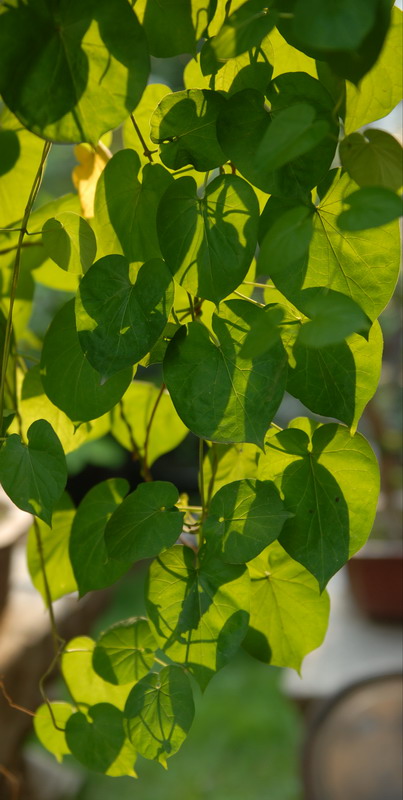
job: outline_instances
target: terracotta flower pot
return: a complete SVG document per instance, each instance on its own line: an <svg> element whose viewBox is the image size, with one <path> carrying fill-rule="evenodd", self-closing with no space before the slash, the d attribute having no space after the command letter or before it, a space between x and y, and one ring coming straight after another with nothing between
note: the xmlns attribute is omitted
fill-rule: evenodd
<svg viewBox="0 0 403 800"><path fill-rule="evenodd" d="M348 572L353 595L360 609L371 618L388 621L399 620L403 619L403 548L401 542L370 540L364 548L348 562Z"/></svg>

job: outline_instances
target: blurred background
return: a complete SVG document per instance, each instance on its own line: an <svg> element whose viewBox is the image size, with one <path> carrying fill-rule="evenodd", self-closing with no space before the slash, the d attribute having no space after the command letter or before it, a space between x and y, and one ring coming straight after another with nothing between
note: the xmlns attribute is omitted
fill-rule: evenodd
<svg viewBox="0 0 403 800"><path fill-rule="evenodd" d="M31 718L21 709L10 707L10 701L29 710L39 705L38 680L53 658L47 618L40 595L33 588L24 562L28 516L12 507L5 495L0 498L0 660L5 689L0 697L0 749L8 769L3 769L5 797L27 800L101 800L139 798L143 800L375 800L401 800L400 756L401 748L401 680L402 660L401 435L401 305L402 285L380 319L385 339L384 367L378 391L365 412L359 427L373 446L381 465L382 489L376 523L368 545L330 582L331 610L330 625L324 645L305 659L301 675L260 664L243 653L215 677L203 696L196 695L197 713L190 735L165 772L159 765L139 758L136 768L140 778L110 778L87 772L68 756L60 765L41 746L31 729ZM143 586L147 564L141 564L111 589L79 601L71 595L56 602L55 609L62 636L95 635L117 620L144 613ZM77 449L68 456L69 481L67 488L76 505L93 485L108 477L126 477L133 488L141 478L136 463L110 434ZM176 450L158 460L153 468L154 478L170 480L197 502L197 440L190 434ZM36 206L73 190L71 171L77 163L71 146L54 145ZM50 288L45 283L36 284L34 309L29 328L41 338L55 312L73 293ZM177 59L154 60L153 80L180 90L185 60ZM288 394L275 418L282 427L301 413L316 417ZM376 125L401 138L401 107ZM50 697L63 697L63 687L55 677L48 690ZM159 370L144 372L144 379L160 382ZM111 148L122 145L118 131ZM22 775L22 791L18 787L14 775Z"/></svg>

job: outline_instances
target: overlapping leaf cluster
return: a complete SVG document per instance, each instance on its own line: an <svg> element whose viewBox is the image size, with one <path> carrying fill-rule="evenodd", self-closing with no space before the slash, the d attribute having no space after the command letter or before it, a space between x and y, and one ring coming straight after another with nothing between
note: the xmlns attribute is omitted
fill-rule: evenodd
<svg viewBox="0 0 403 800"><path fill-rule="evenodd" d="M401 147L391 135L367 125L392 110L400 98L398 47L402 14L387 0L345 0L336 4L310 0L201 0L161 2L116 0L11 0L0 8L0 199L1 335L2 343L0 480L11 499L36 517L28 542L28 562L33 582L48 603L69 592L85 593L111 585L141 559L151 559L146 592L147 617L120 621L94 641L82 637L65 645L61 670L73 701L41 706L34 722L39 739L60 760L70 752L88 767L113 776L132 774L137 753L165 764L183 743L194 716L192 678L203 688L241 647L265 663L300 668L304 655L322 643L329 613L326 582L364 544L374 520L379 480L375 456L356 425L377 387L382 357L382 335L377 319L393 293L399 262ZM144 481L131 493L125 480L111 479L93 487L76 510L66 492L65 454L109 432L140 461ZM178 445L189 431L201 438L200 507L189 506L172 482L152 481L152 462ZM74 191L31 210L50 142L75 144ZM149 81L151 56L164 58L189 53L180 91ZM273 421L286 390L324 420L298 417L283 431ZM37 321L44 287L51 290L54 310L45 323ZM158 388L144 370L162 364L163 384Z"/></svg>

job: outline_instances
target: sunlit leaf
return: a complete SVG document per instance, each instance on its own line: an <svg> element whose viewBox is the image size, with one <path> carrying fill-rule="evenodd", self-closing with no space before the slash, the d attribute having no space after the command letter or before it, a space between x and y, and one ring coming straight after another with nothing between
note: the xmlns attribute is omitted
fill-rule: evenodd
<svg viewBox="0 0 403 800"><path fill-rule="evenodd" d="M133 688L128 698L124 712L126 729L131 741L143 757L159 761L165 767L167 759L179 749L191 727L194 715L194 706L192 690L189 679L182 669L174 665L164 667L159 674L155 673L145 677Z"/></svg>
<svg viewBox="0 0 403 800"><path fill-rule="evenodd" d="M289 557L278 542L275 542L247 565L251 580L251 599L250 626L243 646L252 655L262 661L278 666L287 666L299 670L304 656L322 643L327 627L329 612L329 598L326 591L320 594L315 580L310 573L294 560Z"/></svg>
<svg viewBox="0 0 403 800"><path fill-rule="evenodd" d="M248 625L249 579L245 566L225 564L212 547L211 553L207 550L200 559L188 547L176 546L159 556L150 566L146 594L146 603L151 625L160 648L173 660L184 665L204 689L216 671L222 668L236 653L245 635Z"/></svg>
<svg viewBox="0 0 403 800"><path fill-rule="evenodd" d="M113 684L124 684L137 682L148 673L154 662L154 652L156 648L156 643L152 634L147 620L143 618L135 618L113 625L99 637L93 654L93 665L96 672L105 680Z"/></svg>

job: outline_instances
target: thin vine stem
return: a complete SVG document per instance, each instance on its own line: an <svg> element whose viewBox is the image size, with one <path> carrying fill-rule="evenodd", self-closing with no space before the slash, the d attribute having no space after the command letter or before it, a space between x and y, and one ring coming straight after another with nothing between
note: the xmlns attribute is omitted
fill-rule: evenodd
<svg viewBox="0 0 403 800"><path fill-rule="evenodd" d="M130 114L130 118L131 120L137 135L143 147L143 151L144 155L149 159L150 163L153 163L152 151L149 149L145 140L135 119L133 114Z"/></svg>
<svg viewBox="0 0 403 800"><path fill-rule="evenodd" d="M13 311L20 271L21 253L23 242L32 208L40 187L47 157L51 147L51 142L45 142L40 162L29 196L23 217L21 229L19 233L11 285L9 307L4 337L4 342L0 388L0 428L3 423L5 385L12 335L12 325Z"/></svg>
<svg viewBox="0 0 403 800"><path fill-rule="evenodd" d="M149 468L148 461L148 455L149 443L152 425L155 417L156 412L164 392L165 388L165 383L162 383L160 390L156 399L147 425L144 445L143 468L143 476L146 481L152 481L152 476Z"/></svg>
<svg viewBox="0 0 403 800"><path fill-rule="evenodd" d="M264 308L265 304L259 302L247 296L236 290L235 289L232 293L243 299L259 307Z"/></svg>
<svg viewBox="0 0 403 800"><path fill-rule="evenodd" d="M203 466L204 456L204 442L203 438L199 438L199 484L201 500L201 513L199 535L199 549L201 549L204 540L203 533L203 522L205 518L207 510L206 505L205 491L204 478Z"/></svg>
<svg viewBox="0 0 403 800"><path fill-rule="evenodd" d="M53 603L46 571L46 566L40 529L37 519L34 516L33 525L35 534L36 544L40 562L40 567L44 585L44 589L49 615L55 655L59 653L61 641L64 642L59 635L56 624L53 607Z"/></svg>
<svg viewBox="0 0 403 800"><path fill-rule="evenodd" d="M139 448L134 438L133 430L125 413L123 401L124 400L120 399L119 404L119 413L122 420L127 429L129 437L131 447L132 451L132 459L141 461L141 457L140 453Z"/></svg>

